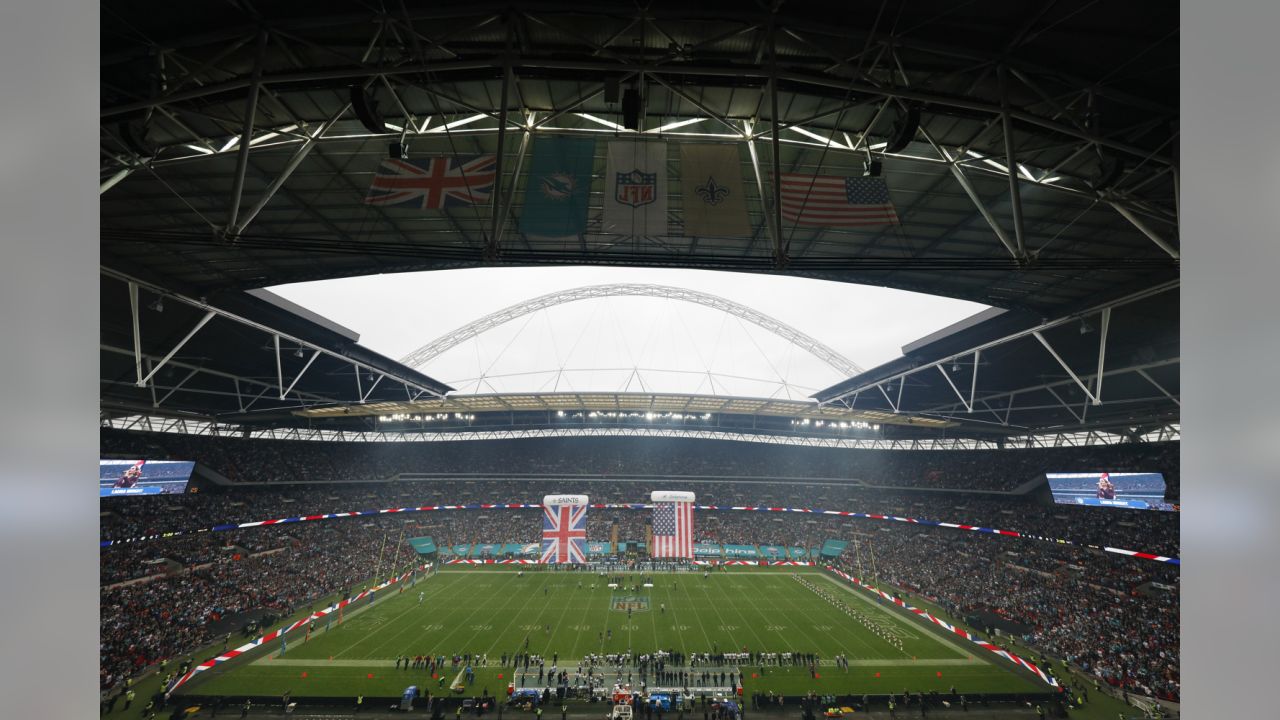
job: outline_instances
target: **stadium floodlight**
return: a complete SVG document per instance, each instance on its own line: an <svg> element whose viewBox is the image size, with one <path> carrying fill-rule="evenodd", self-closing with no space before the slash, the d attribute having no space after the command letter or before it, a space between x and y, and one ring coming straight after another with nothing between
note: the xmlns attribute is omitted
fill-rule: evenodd
<svg viewBox="0 0 1280 720"><path fill-rule="evenodd" d="M300 347L294 350L293 356L296 358L301 358L305 356L301 347Z"/></svg>
<svg viewBox="0 0 1280 720"><path fill-rule="evenodd" d="M161 313L164 311L163 296L155 298L157 299L148 306L148 308L156 312Z"/></svg>

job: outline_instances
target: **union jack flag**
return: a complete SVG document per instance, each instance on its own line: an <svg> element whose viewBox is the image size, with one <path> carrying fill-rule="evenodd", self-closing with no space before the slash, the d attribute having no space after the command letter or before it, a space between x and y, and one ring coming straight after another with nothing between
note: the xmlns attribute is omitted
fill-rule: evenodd
<svg viewBox="0 0 1280 720"><path fill-rule="evenodd" d="M586 523L587 505L550 505L544 507L542 552L539 563L585 563Z"/></svg>
<svg viewBox="0 0 1280 720"><path fill-rule="evenodd" d="M420 209L434 209L478 205L488 202L493 191L496 175L496 155L491 155L455 157L432 157L413 160L391 159L383 160L372 182L365 204L383 206L399 206Z"/></svg>

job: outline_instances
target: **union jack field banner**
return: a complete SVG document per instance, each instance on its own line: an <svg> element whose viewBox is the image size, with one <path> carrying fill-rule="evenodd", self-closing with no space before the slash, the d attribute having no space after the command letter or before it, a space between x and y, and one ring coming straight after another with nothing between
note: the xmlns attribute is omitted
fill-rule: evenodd
<svg viewBox="0 0 1280 720"><path fill-rule="evenodd" d="M587 538L586 527L586 518L589 505L587 495L549 495L543 498L543 530L542 551L538 562L546 564L573 563L585 563Z"/></svg>

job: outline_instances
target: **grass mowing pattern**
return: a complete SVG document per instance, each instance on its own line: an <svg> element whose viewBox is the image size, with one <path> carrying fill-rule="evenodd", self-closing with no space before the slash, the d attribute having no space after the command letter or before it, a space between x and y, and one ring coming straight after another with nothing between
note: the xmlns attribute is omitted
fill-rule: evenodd
<svg viewBox="0 0 1280 720"><path fill-rule="evenodd" d="M743 667L745 692L772 691L793 696L807 692L851 694L958 689L961 693L1042 692L1047 688L974 647L940 637L923 624L835 581L821 571L797 568L775 571L753 569L737 572L654 574L654 588L610 590L597 574L528 572L521 578L514 569L449 569L403 592L395 591L326 632L322 621L306 644L302 632L290 638L286 655L274 657L279 645L250 655L249 659L203 673L210 678L188 684L185 693L278 696L287 690L296 696L398 696L407 685L418 685L437 693L445 689L424 670L397 670L394 660L399 655L489 654L488 667L476 667L476 694L484 687L497 694L514 678L512 668L499 667L499 655L522 650L528 637L528 652L560 657L559 667L572 669L583 655L675 649L687 652L817 652L824 661L815 680L805 667L773 667ZM791 577L793 570L817 584L827 583L845 603L903 642L900 650ZM646 597L649 608L629 614L612 608L615 595ZM847 671L830 664L835 654L844 654L852 665ZM525 686L538 686L536 669L525 680ZM445 670L444 685L451 683L458 671Z"/></svg>

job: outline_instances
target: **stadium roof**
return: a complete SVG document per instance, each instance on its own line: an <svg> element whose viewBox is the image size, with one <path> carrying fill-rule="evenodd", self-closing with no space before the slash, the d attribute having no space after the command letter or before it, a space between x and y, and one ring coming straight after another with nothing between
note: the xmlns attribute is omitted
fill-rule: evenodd
<svg viewBox="0 0 1280 720"><path fill-rule="evenodd" d="M104 411L188 414L229 422L296 423L299 406L418 401L449 392L448 386L361 346L355 333L250 290L304 280L479 265L611 264L771 272L887 286L971 300L1010 311L904 348L903 359L856 376L814 397L849 410L935 417L977 433L1166 422L1177 414L1177 193L1178 17L1164 2L1072 5L1003 1L957 6L941 0L854 0L834 16L818 4L783 3L774 11L740 3L530 3L438 2L425 9L380 11L322 0L308 3L113 3L103 8L101 91L102 402ZM531 139L568 135L734 144L738 148L753 233L745 238L686 236L678 211L660 236L620 237L599 230L604 143L598 143L590 226L578 238L531 238L518 231ZM406 142L413 155L499 153L502 171L493 206L426 212L364 205L369 179L392 142ZM774 170L860 176L867 161L879 162L902 224L858 231L795 227L779 218ZM641 133L624 130L609 85L640 87L646 103ZM1091 404L1104 305L1137 296L1111 312L1103 405ZM370 131L351 109L352 85L370 88L380 102L382 130ZM980 377L966 392L965 357ZM137 312L163 296L165 312ZM904 124L903 148L886 148ZM1081 317L1095 332L1079 334Z"/></svg>
<svg viewBox="0 0 1280 720"><path fill-rule="evenodd" d="M102 254L104 265L149 276L192 295L348 275L493 264L623 264L779 272L903 288L1051 315L1176 277L1177 15L1157 1L1085 6L1004 2L969 4L858 0L834 15L818 4L782 3L775 13L744 3L432 3L428 9L380 12L332 2L237 4L196 2L168 5L114 3L102 13ZM592 227L577 239L528 237L518 232L529 137L575 133L604 139L642 136L619 128L620 105L605 98L607 80L626 86L640 78L645 101L644 137L737 144L754 231L749 238L687 236L677 211L664 235L623 238ZM430 213L362 204L371 175L396 140L408 143L413 156L503 152L498 210L466 208ZM776 226L773 170L861 175L866 159L880 161L902 225L856 231ZM385 130L371 133L350 110L351 86L368 83L378 98ZM897 153L883 147L910 109L921 111L919 129ZM604 143L600 143L591 216L598 216Z"/></svg>

